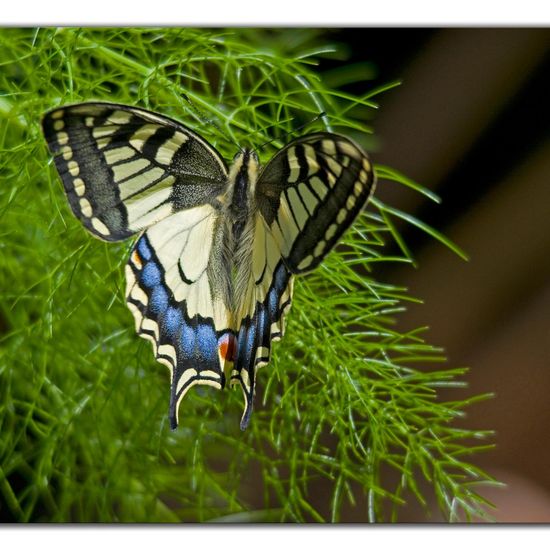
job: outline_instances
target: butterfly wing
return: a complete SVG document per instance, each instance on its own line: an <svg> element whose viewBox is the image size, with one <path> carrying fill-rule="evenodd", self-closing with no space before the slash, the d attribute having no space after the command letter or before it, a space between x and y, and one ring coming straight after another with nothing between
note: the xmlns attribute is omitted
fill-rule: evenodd
<svg viewBox="0 0 550 550"><path fill-rule="evenodd" d="M259 175L256 185L256 199L259 210L255 220L253 243L252 268L244 296L240 300L244 306L238 317L241 321L236 340L236 358L230 382L240 384L245 398L245 411L240 427L245 428L249 420L253 401L257 368L269 363L270 341L280 339L284 332L284 317L290 308L293 288L293 275L313 270L335 245L365 205L374 188L374 175L370 161L361 148L345 137L327 133L319 133L295 140L276 154Z"/></svg>
<svg viewBox="0 0 550 550"><path fill-rule="evenodd" d="M256 372L259 368L268 364L270 357L271 341L281 339L284 333L284 318L290 309L293 289L293 278L277 250L275 243L262 218L257 214L255 222L252 261L245 293L237 299L242 305L236 316L237 327L234 361L231 377L231 385L239 384L243 392L245 405L240 425L242 430L246 429L251 415L255 392Z"/></svg>
<svg viewBox="0 0 550 550"><path fill-rule="evenodd" d="M134 315L137 333L152 341L155 354L158 361L168 366L171 376L170 420L172 428L177 427L179 403L187 391L195 384L206 384L220 389L224 387L226 376L225 371L230 369L235 347L234 332L232 328L233 317L224 297L211 283L216 279L214 273L222 269L218 261L217 239L218 215L216 209L209 205L203 205L172 215L146 230L136 243L126 268L127 288L126 292L128 306Z"/></svg>
<svg viewBox="0 0 550 550"><path fill-rule="evenodd" d="M139 108L107 103L82 103L55 109L45 115L42 122L43 132L62 180L72 210L76 216L93 235L107 241L122 240L178 211L214 201L224 188L227 181L227 169L223 160L214 148L192 131L172 119Z"/></svg>
<svg viewBox="0 0 550 550"><path fill-rule="evenodd" d="M372 166L365 152L349 138L331 133L315 133L295 140L277 153L260 174L256 188L259 210L288 269L295 275L313 270L339 241L345 231L352 223L364 207L375 187L375 178Z"/></svg>
<svg viewBox="0 0 550 550"><path fill-rule="evenodd" d="M252 250L252 269L239 301L244 305L238 315L240 320L236 341L236 357L230 382L240 384L245 398L245 411L240 427L245 428L249 420L253 401L257 369L269 362L271 341L281 338L284 332L284 319L292 303L293 275L313 270L335 245L365 205L374 188L374 175L368 156L354 143L345 137L327 133L318 133L295 140L276 154L260 173L256 186L256 199L259 211L255 217Z"/></svg>
<svg viewBox="0 0 550 550"><path fill-rule="evenodd" d="M137 334L152 341L157 360L167 365L171 372L171 393L170 416L172 427L176 426L179 401L193 384L209 384L221 389L225 381L224 366L233 353L234 337L229 328L231 320L223 295L213 293L208 274L221 269L216 263L219 254L212 247L218 219L219 199L227 187L227 169L221 156L198 135L175 121L148 111L122 105L99 103L83 103L50 111L43 119L43 131L61 177L73 212L89 231L99 238L110 241L122 240L146 228L134 246L126 268L127 288L127 304L135 317Z"/></svg>

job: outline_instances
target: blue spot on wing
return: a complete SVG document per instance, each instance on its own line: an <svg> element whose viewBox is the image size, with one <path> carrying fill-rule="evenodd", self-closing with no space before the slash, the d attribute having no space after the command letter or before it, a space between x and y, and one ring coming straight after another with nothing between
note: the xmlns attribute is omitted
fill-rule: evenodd
<svg viewBox="0 0 550 550"><path fill-rule="evenodd" d="M151 249L150 249L145 236L142 236L138 241L136 246L139 254L145 261L149 261L150 260L152 255L151 253Z"/></svg>
<svg viewBox="0 0 550 550"><path fill-rule="evenodd" d="M202 356L203 359L207 361L218 361L217 357L218 339L212 325L202 322L197 327L196 335L198 346L198 350Z"/></svg>
<svg viewBox="0 0 550 550"><path fill-rule="evenodd" d="M165 331L167 337L171 339L174 338L181 327L183 323L183 316L180 310L175 307L169 306L167 310L163 320L164 321L162 327Z"/></svg>
<svg viewBox="0 0 550 550"><path fill-rule="evenodd" d="M261 345L269 345L269 326L267 323L267 315L266 308L263 304L259 305L256 316L256 324L259 337Z"/></svg>
<svg viewBox="0 0 550 550"><path fill-rule="evenodd" d="M152 288L156 286L161 284L161 273L159 267L155 263L151 262L147 262L143 268L141 274L141 279L146 287Z"/></svg>
<svg viewBox="0 0 550 550"><path fill-rule="evenodd" d="M168 294L165 288L160 285L155 286L151 295L150 302L150 308L151 312L158 316L166 311L168 307Z"/></svg>
<svg viewBox="0 0 550 550"><path fill-rule="evenodd" d="M180 349L183 357L193 357L196 347L195 342L196 339L195 332L192 327L185 323L181 326L180 341Z"/></svg>

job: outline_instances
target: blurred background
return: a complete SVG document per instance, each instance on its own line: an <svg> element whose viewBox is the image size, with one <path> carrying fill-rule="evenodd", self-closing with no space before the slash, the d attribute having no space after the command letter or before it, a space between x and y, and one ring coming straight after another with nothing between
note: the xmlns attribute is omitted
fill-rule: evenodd
<svg viewBox="0 0 550 550"><path fill-rule="evenodd" d="M436 206L400 185L379 187L376 194L383 200L414 215L444 233L466 251L470 258L468 263L409 225L400 227L417 260L418 268L407 266L380 273L379 278L409 287L411 294L424 300L424 305L410 306L401 320L405 328L429 325L428 342L445 347L450 367L469 366L468 389L445 392L445 399L494 391L495 397L471 407L462 423L471 428L496 430L496 449L473 459L508 487L483 493L498 506L495 517L500 522L550 522L550 275L550 30L539 28L498 28L380 29L348 29L329 32L334 40L348 43L351 63L363 63L375 85L402 78L404 84L376 98L381 108L372 123L379 143L372 156L377 163L390 165L439 194L443 203ZM422 511L409 510L400 521L425 521ZM334 71L339 62L323 62L321 70Z"/></svg>

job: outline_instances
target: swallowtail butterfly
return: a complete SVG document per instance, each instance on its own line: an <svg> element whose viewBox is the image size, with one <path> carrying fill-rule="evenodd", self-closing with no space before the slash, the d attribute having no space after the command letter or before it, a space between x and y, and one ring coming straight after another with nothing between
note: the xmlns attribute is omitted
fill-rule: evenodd
<svg viewBox="0 0 550 550"><path fill-rule="evenodd" d="M318 266L365 206L375 186L374 170L364 150L344 136L324 132L314 133L296 139L280 150L262 169L253 150L239 150L229 168L214 147L179 122L146 110L118 104L91 102L58 108L47 112L42 121L43 132L63 184L73 213L94 236L107 241L118 241L139 234L126 267L126 300L135 319L136 333L152 342L156 359L169 368L171 385L170 420L172 428L177 427L179 403L191 386L202 383L221 389L227 382L241 386L245 404L240 426L244 431L251 417L257 369L269 362L271 341L282 338L285 318L291 303L294 275L306 273Z"/></svg>

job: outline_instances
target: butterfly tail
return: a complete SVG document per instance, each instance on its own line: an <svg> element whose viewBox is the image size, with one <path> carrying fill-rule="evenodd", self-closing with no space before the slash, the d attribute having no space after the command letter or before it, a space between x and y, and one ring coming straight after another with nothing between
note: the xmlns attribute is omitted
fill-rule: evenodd
<svg viewBox="0 0 550 550"><path fill-rule="evenodd" d="M280 339L284 331L284 316L290 307L293 284L293 280L285 265L281 263L275 273L274 279L267 289L260 287L256 287L256 303L254 311L242 321L237 337L236 360L231 380L232 384L239 383L243 392L245 405L240 425L241 429L245 430L249 423L253 409L256 375L257 369L269 363L270 355L271 341Z"/></svg>
<svg viewBox="0 0 550 550"><path fill-rule="evenodd" d="M244 400L244 409L240 424L241 430L246 430L252 414L255 389L255 352L258 347L258 337L257 324L255 316L244 320L240 327L237 337L237 342L236 357L232 379L233 384L238 382L243 392Z"/></svg>

